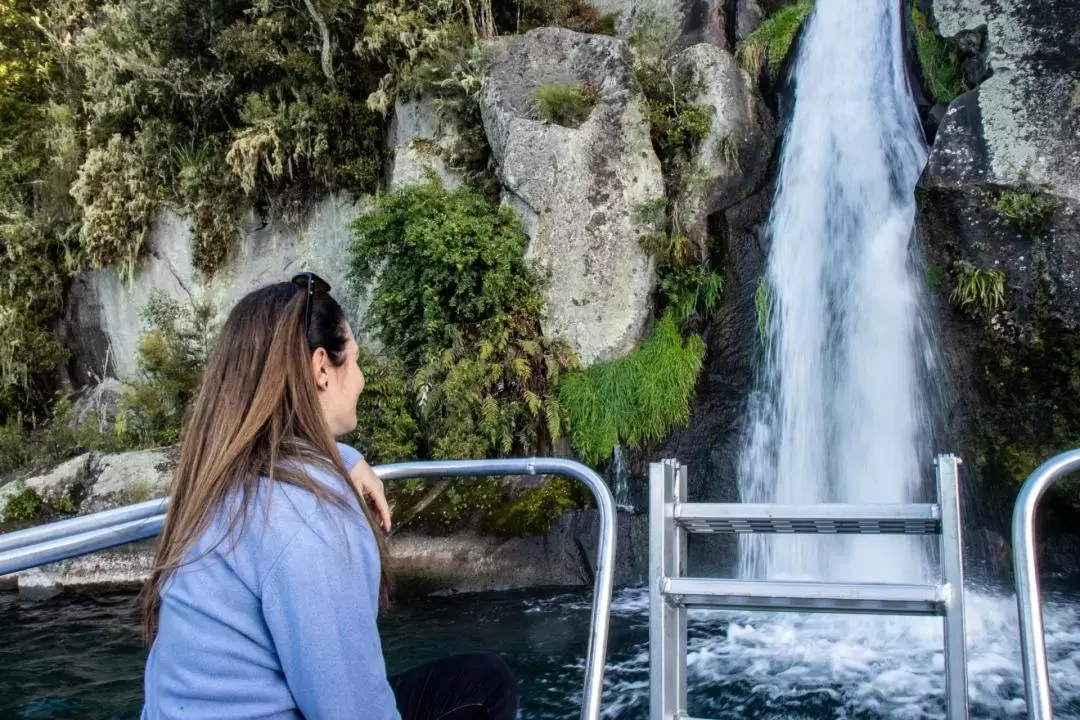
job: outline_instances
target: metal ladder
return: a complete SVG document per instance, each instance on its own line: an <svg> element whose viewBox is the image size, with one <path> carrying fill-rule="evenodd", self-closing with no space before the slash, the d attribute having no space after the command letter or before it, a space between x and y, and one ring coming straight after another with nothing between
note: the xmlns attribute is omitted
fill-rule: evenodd
<svg viewBox="0 0 1080 720"><path fill-rule="evenodd" d="M826 504L805 506L729 503L687 503L687 468L673 459L650 464L650 720L679 720L687 718L687 609L703 607L774 612L778 611L937 616L944 618L947 716L952 720L967 720L967 689L964 630L962 549L958 497L959 457L944 454L935 459L939 504L885 505ZM942 583L935 585L785 581L754 581L685 577L687 538L692 533L912 534L940 536Z"/></svg>

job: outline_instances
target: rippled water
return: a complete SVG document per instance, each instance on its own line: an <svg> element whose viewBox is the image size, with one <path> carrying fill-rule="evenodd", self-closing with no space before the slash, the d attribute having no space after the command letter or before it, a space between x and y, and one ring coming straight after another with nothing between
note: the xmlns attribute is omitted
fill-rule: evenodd
<svg viewBox="0 0 1080 720"><path fill-rule="evenodd" d="M839 616L794 616L691 612L689 642L690 714L724 720L876 719L880 718L923 719L944 717L940 622L933 619L870 619ZM140 709L143 654L131 595L100 597L68 597L32 604L0 595L0 718L132 718ZM524 718L545 720L577 718L590 605L589 593L539 593L531 592L455 596L413 602L383 620L384 649L391 672L454 652L491 648L506 653L520 680ZM969 663L972 719L1020 718L1024 716L1014 604L1011 596L982 592L968 595ZM647 595L641 587L617 592L603 705L605 717L644 720L648 710ZM1073 597L1057 596L1048 603L1047 628L1056 718L1080 720L1080 613Z"/></svg>

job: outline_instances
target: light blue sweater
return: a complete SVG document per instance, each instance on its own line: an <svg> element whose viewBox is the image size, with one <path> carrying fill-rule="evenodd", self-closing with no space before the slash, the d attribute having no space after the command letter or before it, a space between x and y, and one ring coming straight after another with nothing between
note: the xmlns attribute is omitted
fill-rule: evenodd
<svg viewBox="0 0 1080 720"><path fill-rule="evenodd" d="M146 665L144 720L174 718L227 720L277 718L398 720L399 716L387 677L376 623L381 564L373 533L345 482L314 469L309 474L347 497L356 512L346 512L318 500L308 491L265 480L248 513L247 527L237 543L227 540L201 560L176 570L162 591L159 628ZM189 557L199 557L228 527L228 517L222 511ZM348 469L362 457L355 449L338 444Z"/></svg>

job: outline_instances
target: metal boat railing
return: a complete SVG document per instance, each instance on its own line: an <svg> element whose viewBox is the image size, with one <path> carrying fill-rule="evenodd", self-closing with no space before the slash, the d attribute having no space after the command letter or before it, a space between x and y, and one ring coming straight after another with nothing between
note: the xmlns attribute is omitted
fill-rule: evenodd
<svg viewBox="0 0 1080 720"><path fill-rule="evenodd" d="M1080 448L1055 456L1040 466L1031 474L1022 487L1014 507L1012 523L1013 554L1026 703L1030 720L1051 720L1052 713L1038 570L1035 518L1039 503L1045 492L1058 480L1080 469Z"/></svg>
<svg viewBox="0 0 1080 720"><path fill-rule="evenodd" d="M373 469L385 482L407 478L529 475L561 475L583 482L593 493L600 516L600 531L597 554L590 635L585 667L585 678L580 718L584 720L598 720L607 646L614 573L616 530L616 515L613 497L605 482L596 472L578 462L556 458L524 458L481 460L412 462L377 466ZM167 507L167 500L153 500L139 504L56 522L0 536L0 576L153 537L160 533Z"/></svg>

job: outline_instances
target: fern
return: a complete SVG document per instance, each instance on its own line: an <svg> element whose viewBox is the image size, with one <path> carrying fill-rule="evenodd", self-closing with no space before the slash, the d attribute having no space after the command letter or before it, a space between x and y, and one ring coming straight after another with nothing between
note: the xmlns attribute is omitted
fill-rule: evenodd
<svg viewBox="0 0 1080 720"><path fill-rule="evenodd" d="M585 462L594 464L606 461L618 443L634 446L661 438L674 427L688 420L693 390L703 365L705 346L700 336L681 337L673 316L667 314L658 323L652 334L636 350L626 357L591 367L583 371L566 375L559 387L560 408L568 416L572 443Z"/></svg>

